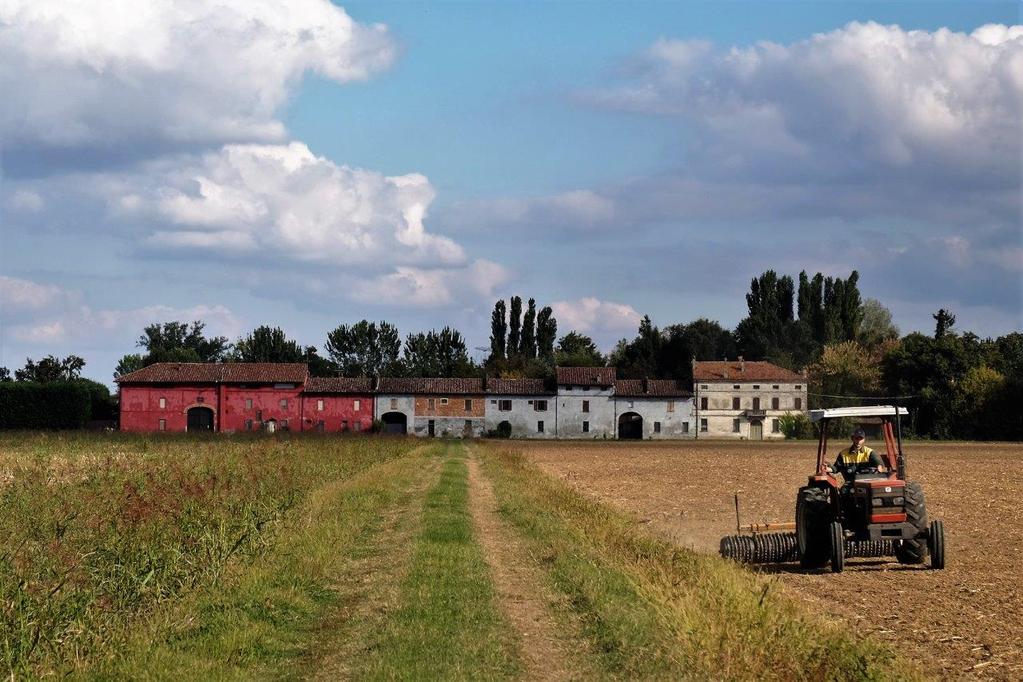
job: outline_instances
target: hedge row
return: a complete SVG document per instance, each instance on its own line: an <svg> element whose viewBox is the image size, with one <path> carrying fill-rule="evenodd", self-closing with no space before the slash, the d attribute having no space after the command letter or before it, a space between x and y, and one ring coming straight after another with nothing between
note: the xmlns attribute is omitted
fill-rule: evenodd
<svg viewBox="0 0 1023 682"><path fill-rule="evenodd" d="M0 382L0 429L77 429L86 427L92 412L92 396L88 387L79 382L56 382L43 384L31 382Z"/></svg>

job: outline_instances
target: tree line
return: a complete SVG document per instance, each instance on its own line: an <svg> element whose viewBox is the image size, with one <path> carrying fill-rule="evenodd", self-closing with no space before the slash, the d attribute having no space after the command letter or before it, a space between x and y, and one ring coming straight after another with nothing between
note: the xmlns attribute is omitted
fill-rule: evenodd
<svg viewBox="0 0 1023 682"><path fill-rule="evenodd" d="M451 327L401 336L397 327L385 321L342 324L327 334L322 351L289 338L281 328L263 325L232 343L224 336L207 336L203 321L148 324L137 341L140 351L123 356L116 367L115 377L157 362L305 362L313 376L452 377L482 376L552 378L556 366L615 366L620 378L664 378L692 384L692 361L744 357L749 360L767 360L790 369L808 371L811 407L897 402L911 408L910 434L933 438L1023 439L1023 334L1015 332L993 339L957 330L955 315L944 309L934 314L935 333L902 335L882 302L861 298L856 270L844 278L801 272L796 278L769 270L752 279L746 297L747 315L731 330L706 317L658 328L644 315L634 338L620 340L606 357L591 337L572 329L560 337L552 308L518 296L494 302L488 356L479 364L471 357L463 334ZM30 359L12 379L39 384L78 379L85 361L76 356L61 359L50 356L36 363ZM0 367L0 382L12 380L10 371Z"/></svg>

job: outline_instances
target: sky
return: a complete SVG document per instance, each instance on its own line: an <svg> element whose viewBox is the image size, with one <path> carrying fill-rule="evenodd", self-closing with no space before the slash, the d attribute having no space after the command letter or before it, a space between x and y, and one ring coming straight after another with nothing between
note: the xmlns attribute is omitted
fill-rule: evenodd
<svg viewBox="0 0 1023 682"><path fill-rule="evenodd" d="M235 339L263 323L281 327L300 342L322 348L328 330L365 318L391 320L405 333L454 325L476 346L486 346L493 302L517 294L554 307L561 334L573 329L590 334L606 349L634 333L644 313L660 326L708 316L731 328L744 316L749 280L769 268L795 277L802 270L840 276L859 270L861 292L886 304L903 332L933 330L932 313L942 306L956 313L959 328L993 336L1023 328L1023 227L1020 190L1023 153L1023 31L1016 2L525 2L386 2L154 0L148 3L0 0L0 364L14 370L28 358L76 353L88 361L83 375L109 384L117 358L132 351L145 324L201 318L210 332Z"/></svg>

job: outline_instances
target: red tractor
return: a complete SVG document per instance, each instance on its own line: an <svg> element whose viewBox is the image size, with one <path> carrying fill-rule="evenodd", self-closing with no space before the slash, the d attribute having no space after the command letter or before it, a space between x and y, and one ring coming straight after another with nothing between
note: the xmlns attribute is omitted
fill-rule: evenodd
<svg viewBox="0 0 1023 682"><path fill-rule="evenodd" d="M899 562L906 564L923 564L929 554L931 568L944 569L945 559L943 525L941 519L928 523L923 491L919 483L907 481L901 434L901 418L909 413L904 407L879 406L811 410L811 421L820 425L816 472L799 491L796 506L796 536L799 560L804 568L822 568L830 561L832 571L841 572L844 568L847 544L870 542L892 547ZM861 467L851 479L840 483L828 465L828 428L831 421L844 418L865 422L880 422L886 450L880 454L884 468Z"/></svg>

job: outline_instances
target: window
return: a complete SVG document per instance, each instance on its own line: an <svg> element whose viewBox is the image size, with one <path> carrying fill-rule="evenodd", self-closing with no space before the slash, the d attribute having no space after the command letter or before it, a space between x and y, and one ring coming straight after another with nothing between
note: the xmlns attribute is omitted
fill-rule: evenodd
<svg viewBox="0 0 1023 682"><path fill-rule="evenodd" d="M776 418L772 420L772 433L780 433L780 420Z"/></svg>
<svg viewBox="0 0 1023 682"><path fill-rule="evenodd" d="M703 432L707 432L708 430L708 420L705 418L701 418L700 421L700 431Z"/></svg>
<svg viewBox="0 0 1023 682"><path fill-rule="evenodd" d="M159 430L161 431L165 431L166 429L166 419L160 419L159 422Z"/></svg>
<svg viewBox="0 0 1023 682"><path fill-rule="evenodd" d="M752 409L755 410L759 410L760 408L760 398L755 396L752 400Z"/></svg>
<svg viewBox="0 0 1023 682"><path fill-rule="evenodd" d="M741 386L739 385L733 385L733 389L735 389L737 390L741 388Z"/></svg>
<svg viewBox="0 0 1023 682"><path fill-rule="evenodd" d="M590 402L589 400L584 400L582 403L582 412L587 413L589 412Z"/></svg>
<svg viewBox="0 0 1023 682"><path fill-rule="evenodd" d="M533 402L534 406L534 411L547 411L548 407L548 403L547 400L537 400Z"/></svg>
<svg viewBox="0 0 1023 682"><path fill-rule="evenodd" d="M196 398L196 402L200 404L204 403L205 399L204 396L199 396Z"/></svg>
<svg viewBox="0 0 1023 682"><path fill-rule="evenodd" d="M435 408L435 399L433 398L429 398L427 402L428 404L427 406L429 410L434 410Z"/></svg>
<svg viewBox="0 0 1023 682"><path fill-rule="evenodd" d="M755 390L759 390L760 389L760 385L754 385L751 387Z"/></svg>
<svg viewBox="0 0 1023 682"><path fill-rule="evenodd" d="M781 387L778 385L774 385L773 384L772 389L777 390Z"/></svg>
<svg viewBox="0 0 1023 682"><path fill-rule="evenodd" d="M355 400L353 406L354 411L361 411L361 400Z"/></svg>
<svg viewBox="0 0 1023 682"><path fill-rule="evenodd" d="M498 407L499 411L507 412L512 410L512 401L509 399L503 399L498 401Z"/></svg>
<svg viewBox="0 0 1023 682"><path fill-rule="evenodd" d="M245 409L250 410L253 408L253 401L250 397L245 400Z"/></svg>
<svg viewBox="0 0 1023 682"><path fill-rule="evenodd" d="M280 427L282 431L284 431L288 430L288 419L282 419L280 422Z"/></svg>
<svg viewBox="0 0 1023 682"><path fill-rule="evenodd" d="M707 410L708 408L708 398L706 397L701 397L700 408L702 410Z"/></svg>
<svg viewBox="0 0 1023 682"><path fill-rule="evenodd" d="M447 405L449 401L448 400L447 398L441 398L440 400L440 404L443 405Z"/></svg>
<svg viewBox="0 0 1023 682"><path fill-rule="evenodd" d="M297 386L293 383L276 383L272 386L276 389L293 389Z"/></svg>
<svg viewBox="0 0 1023 682"><path fill-rule="evenodd" d="M317 411L323 411L324 409L324 400L322 399L318 399L317 402Z"/></svg>
<svg viewBox="0 0 1023 682"><path fill-rule="evenodd" d="M661 422L655 420L654 425L654 433L661 433Z"/></svg>
<svg viewBox="0 0 1023 682"><path fill-rule="evenodd" d="M737 419L733 419L733 429L732 429L734 433L739 433L740 431L740 419L736 418Z"/></svg>
<svg viewBox="0 0 1023 682"><path fill-rule="evenodd" d="M629 402L628 400L628 407L630 408L634 408L634 401L630 400Z"/></svg>
<svg viewBox="0 0 1023 682"><path fill-rule="evenodd" d="M467 411L471 411L473 402L472 399L466 399L464 402L464 410Z"/></svg>
<svg viewBox="0 0 1023 682"><path fill-rule="evenodd" d="M689 433L689 422L687 421L682 423L682 432L685 433Z"/></svg>
<svg viewBox="0 0 1023 682"><path fill-rule="evenodd" d="M771 400L771 409L773 410L777 410L779 409L780 401L778 397L773 397Z"/></svg>
<svg viewBox="0 0 1023 682"><path fill-rule="evenodd" d="M288 399L284 398L279 401L280 408L286 410L288 407Z"/></svg>
<svg viewBox="0 0 1023 682"><path fill-rule="evenodd" d="M799 390L801 389L801 385L795 385L794 388L795 390Z"/></svg>
<svg viewBox="0 0 1023 682"><path fill-rule="evenodd" d="M589 425L590 427L589 421L583 421L582 424L582 430L585 434L589 432Z"/></svg>
<svg viewBox="0 0 1023 682"><path fill-rule="evenodd" d="M472 432L472 420L468 419L464 420L464 433L469 434L473 433Z"/></svg>
<svg viewBox="0 0 1023 682"><path fill-rule="evenodd" d="M253 420L249 419L245 420L245 430L248 431L252 431L253 429Z"/></svg>
<svg viewBox="0 0 1023 682"><path fill-rule="evenodd" d="M395 398L391 398L390 401L390 409L394 410L398 408L398 400Z"/></svg>
<svg viewBox="0 0 1023 682"><path fill-rule="evenodd" d="M353 427L355 432L361 432L362 428L362 422L357 420L353 422Z"/></svg>
<svg viewBox="0 0 1023 682"><path fill-rule="evenodd" d="M802 408L802 402L801 398L798 397L794 399L794 406L796 410L801 410Z"/></svg>
<svg viewBox="0 0 1023 682"><path fill-rule="evenodd" d="M675 405L674 401L667 401L667 412L670 413L674 412Z"/></svg>
<svg viewBox="0 0 1023 682"><path fill-rule="evenodd" d="M544 420L543 422L542 420L537 422L537 432L540 433L544 433Z"/></svg>
<svg viewBox="0 0 1023 682"><path fill-rule="evenodd" d="M341 425L341 431L347 431L349 427L348 422L348 420L342 420Z"/></svg>
<svg viewBox="0 0 1023 682"><path fill-rule="evenodd" d="M325 421L323 420L318 420L316 424L315 430L318 432L324 432L325 428Z"/></svg>
<svg viewBox="0 0 1023 682"><path fill-rule="evenodd" d="M159 397L159 408L161 409L165 409L166 407L166 399L165 397L161 397L160 399Z"/></svg>
<svg viewBox="0 0 1023 682"><path fill-rule="evenodd" d="M700 385L700 388L703 389L707 389L710 387L707 385Z"/></svg>
<svg viewBox="0 0 1023 682"><path fill-rule="evenodd" d="M732 410L736 410L740 409L740 398L738 397L733 397L732 402Z"/></svg>

